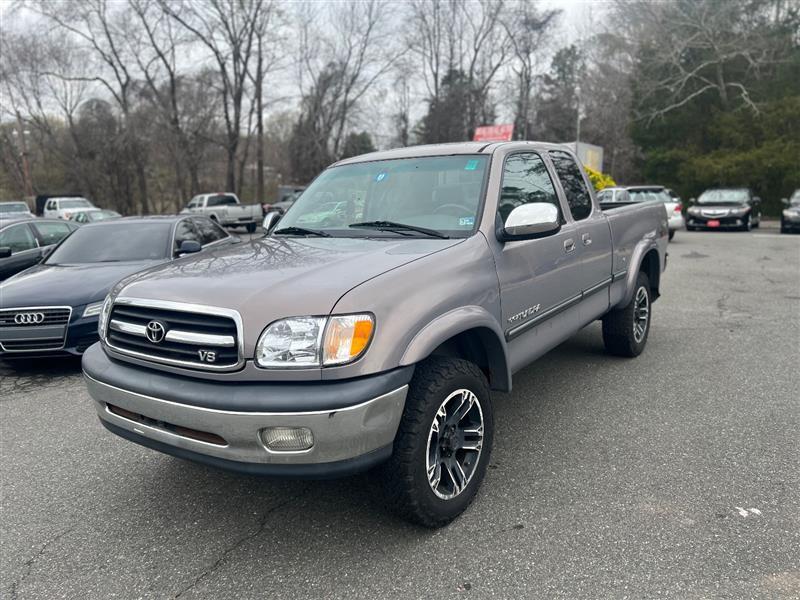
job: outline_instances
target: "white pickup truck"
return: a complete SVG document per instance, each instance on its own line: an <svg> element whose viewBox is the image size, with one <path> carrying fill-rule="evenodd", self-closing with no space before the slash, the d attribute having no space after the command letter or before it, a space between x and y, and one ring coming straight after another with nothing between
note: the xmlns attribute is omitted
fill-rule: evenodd
<svg viewBox="0 0 800 600"><path fill-rule="evenodd" d="M181 214L198 214L206 216L224 227L245 227L248 233L253 233L262 217L262 209L260 204L243 205L234 193L209 193L195 196L181 212Z"/></svg>

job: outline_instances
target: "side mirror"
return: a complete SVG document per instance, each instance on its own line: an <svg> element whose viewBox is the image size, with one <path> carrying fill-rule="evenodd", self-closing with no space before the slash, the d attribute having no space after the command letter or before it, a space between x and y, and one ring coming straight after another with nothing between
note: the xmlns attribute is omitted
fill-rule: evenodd
<svg viewBox="0 0 800 600"><path fill-rule="evenodd" d="M265 215L263 219L262 226L265 232L265 235L270 233L271 231L277 224L280 221L281 217L277 212L270 212Z"/></svg>
<svg viewBox="0 0 800 600"><path fill-rule="evenodd" d="M760 204L761 202L761 198L757 196L754 196L752 200L753 202L753 204Z"/></svg>
<svg viewBox="0 0 800 600"><path fill-rule="evenodd" d="M200 243L195 240L183 240L180 245L177 254L180 255L200 252L202 248Z"/></svg>
<svg viewBox="0 0 800 600"><path fill-rule="evenodd" d="M12 249L9 247L0 247L0 258L7 258L11 256L12 254Z"/></svg>
<svg viewBox="0 0 800 600"><path fill-rule="evenodd" d="M789 205L789 199L787 198L783 198L781 201L783 205Z"/></svg>
<svg viewBox="0 0 800 600"><path fill-rule="evenodd" d="M688 200L688 202L691 206L692 205L696 204L696 198L692 197Z"/></svg>
<svg viewBox="0 0 800 600"><path fill-rule="evenodd" d="M558 232L561 226L557 207L549 203L528 203L514 208L508 216L505 223L498 232L500 241L507 241L531 239L548 236Z"/></svg>

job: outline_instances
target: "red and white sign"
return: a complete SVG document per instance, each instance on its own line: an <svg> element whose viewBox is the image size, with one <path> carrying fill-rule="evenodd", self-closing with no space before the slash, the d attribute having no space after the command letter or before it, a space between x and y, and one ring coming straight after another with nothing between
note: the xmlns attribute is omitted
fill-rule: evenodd
<svg viewBox="0 0 800 600"><path fill-rule="evenodd" d="M477 127L474 134L473 141L483 141L487 142L494 141L512 141L514 125L512 124L502 124L500 125L494 125Z"/></svg>

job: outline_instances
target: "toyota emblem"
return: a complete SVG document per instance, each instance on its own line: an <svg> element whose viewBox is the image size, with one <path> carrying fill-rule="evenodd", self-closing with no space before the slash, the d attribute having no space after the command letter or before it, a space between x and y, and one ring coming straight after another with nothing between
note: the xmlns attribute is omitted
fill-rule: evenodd
<svg viewBox="0 0 800 600"><path fill-rule="evenodd" d="M29 312L27 313L17 313L14 318L14 323L20 325L29 325L40 324L44 321L45 317L44 313L38 312Z"/></svg>
<svg viewBox="0 0 800 600"><path fill-rule="evenodd" d="M145 333L146 336L149 341L155 344L160 343L164 339L166 332L166 327L160 322L154 320L147 323Z"/></svg>

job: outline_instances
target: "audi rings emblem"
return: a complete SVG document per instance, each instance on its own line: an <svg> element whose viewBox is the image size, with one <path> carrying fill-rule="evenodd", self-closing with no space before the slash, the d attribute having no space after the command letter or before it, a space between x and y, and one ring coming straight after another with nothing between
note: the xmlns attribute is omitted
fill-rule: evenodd
<svg viewBox="0 0 800 600"><path fill-rule="evenodd" d="M28 312L26 313L17 313L14 317L14 323L20 325L29 325L40 324L44 321L45 317L44 313L38 312Z"/></svg>
<svg viewBox="0 0 800 600"><path fill-rule="evenodd" d="M146 336L149 341L155 344L160 343L164 339L166 332L165 326L161 322L153 320L147 323L145 333Z"/></svg>

